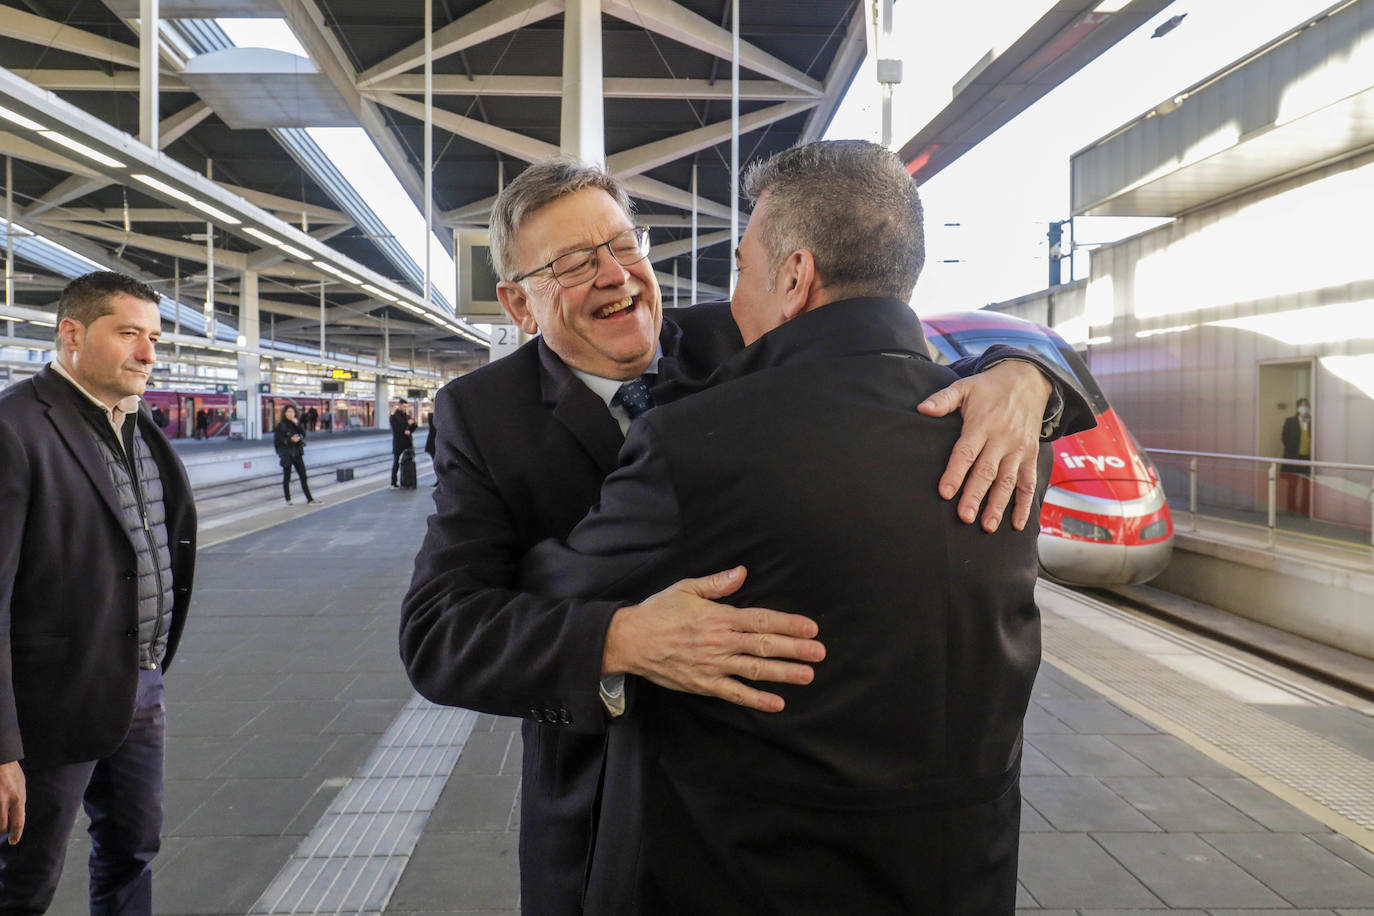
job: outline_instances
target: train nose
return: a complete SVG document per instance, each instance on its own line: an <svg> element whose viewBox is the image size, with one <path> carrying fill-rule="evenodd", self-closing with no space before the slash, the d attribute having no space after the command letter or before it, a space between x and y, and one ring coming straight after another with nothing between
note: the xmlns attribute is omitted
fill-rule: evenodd
<svg viewBox="0 0 1374 916"><path fill-rule="evenodd" d="M1169 561L1172 545L1172 527L1162 488L1151 480L1101 479L1064 481L1048 490L1043 507L1038 545L1041 568L1052 579L1074 585L1116 585L1143 582L1160 573Z"/></svg>

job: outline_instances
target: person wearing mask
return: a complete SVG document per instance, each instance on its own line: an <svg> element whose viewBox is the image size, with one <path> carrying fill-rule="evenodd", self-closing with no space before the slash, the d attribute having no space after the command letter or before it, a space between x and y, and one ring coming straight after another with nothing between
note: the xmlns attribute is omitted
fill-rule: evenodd
<svg viewBox="0 0 1374 916"><path fill-rule="evenodd" d="M292 468L294 467L304 494L309 504L317 504L321 502L312 497L309 487L306 469L303 458L306 436L305 431L297 421L297 411L295 406L289 404L282 408L281 418L274 429L274 443L283 471L282 486L286 504L293 505L290 483Z"/></svg>
<svg viewBox="0 0 1374 916"><path fill-rule="evenodd" d="M1284 458L1310 461L1312 452L1312 422L1310 402L1306 397L1298 398L1295 414L1285 419L1281 435ZM1304 465L1283 465L1282 474L1287 483L1287 509L1305 515L1310 514L1311 485L1311 468Z"/></svg>

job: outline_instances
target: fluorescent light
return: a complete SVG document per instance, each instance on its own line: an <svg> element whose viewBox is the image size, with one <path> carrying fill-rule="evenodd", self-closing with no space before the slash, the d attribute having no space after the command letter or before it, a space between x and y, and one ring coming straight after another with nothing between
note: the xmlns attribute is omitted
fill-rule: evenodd
<svg viewBox="0 0 1374 916"><path fill-rule="evenodd" d="M181 202L189 203L193 200L191 196L151 176L142 173L131 176L137 180L170 197Z"/></svg>
<svg viewBox="0 0 1374 916"><path fill-rule="evenodd" d="M312 261L313 265L341 279L350 284L357 285L361 282L358 278L352 276L326 262L316 260Z"/></svg>
<svg viewBox="0 0 1374 916"><path fill-rule="evenodd" d="M253 227L246 227L244 230L245 233L263 242L274 247L281 247L283 243L274 237Z"/></svg>
<svg viewBox="0 0 1374 916"><path fill-rule="evenodd" d="M124 168L125 164L93 149L54 130L40 129L39 134L73 151L109 168Z"/></svg>
<svg viewBox="0 0 1374 916"><path fill-rule="evenodd" d="M371 284L363 283L362 288L367 291L372 293L377 296L383 298L390 298L386 293Z"/></svg>
<svg viewBox="0 0 1374 916"><path fill-rule="evenodd" d="M230 225L238 225L242 222L238 218L226 213L211 205L192 197L189 202L192 206L200 210L213 218Z"/></svg>
<svg viewBox="0 0 1374 916"><path fill-rule="evenodd" d="M43 126L36 122L7 108L0 106L0 117L26 129L33 130L44 130Z"/></svg>
<svg viewBox="0 0 1374 916"><path fill-rule="evenodd" d="M1094 13L1114 13L1119 11L1130 3L1132 0L1102 0L1093 10Z"/></svg>
<svg viewBox="0 0 1374 916"><path fill-rule="evenodd" d="M300 260L309 260L310 256L303 251L295 247L282 242L278 247L285 253Z"/></svg>

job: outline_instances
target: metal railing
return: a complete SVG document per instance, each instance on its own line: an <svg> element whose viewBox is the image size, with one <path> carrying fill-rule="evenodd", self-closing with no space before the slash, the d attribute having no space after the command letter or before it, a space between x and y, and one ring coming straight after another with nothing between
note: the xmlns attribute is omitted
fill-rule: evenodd
<svg viewBox="0 0 1374 916"><path fill-rule="evenodd" d="M1369 544L1374 560L1374 465L1165 449L1145 449L1157 461L1167 497L1176 504L1180 501L1184 463L1172 459L1186 459L1187 501L1193 531L1199 515L1254 523L1252 516L1262 515L1268 530L1269 546L1273 548L1277 531L1357 543L1352 534ZM1280 478L1287 478L1290 508L1297 491L1302 510L1280 516L1278 493ZM1258 479L1252 476L1246 486L1247 464L1249 473L1263 472L1263 497L1258 497ZM1199 471L1199 460L1215 467ZM1200 483L1204 494L1200 505L1199 498Z"/></svg>

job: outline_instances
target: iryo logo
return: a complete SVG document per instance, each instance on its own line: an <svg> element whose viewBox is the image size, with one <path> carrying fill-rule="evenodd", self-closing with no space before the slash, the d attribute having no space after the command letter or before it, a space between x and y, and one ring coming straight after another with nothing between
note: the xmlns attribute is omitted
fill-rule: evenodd
<svg viewBox="0 0 1374 916"><path fill-rule="evenodd" d="M1087 464L1091 464L1100 472L1104 471L1106 467L1121 469L1127 468L1127 464L1122 458L1115 456L1072 455L1066 452L1061 452L1060 456L1063 460L1065 467L1069 469L1081 469Z"/></svg>

